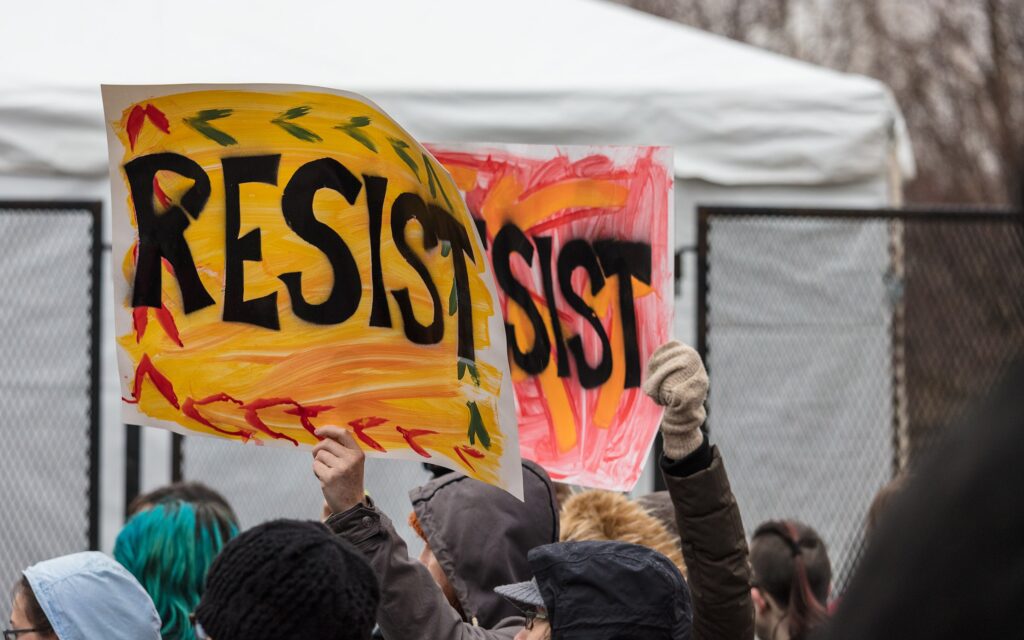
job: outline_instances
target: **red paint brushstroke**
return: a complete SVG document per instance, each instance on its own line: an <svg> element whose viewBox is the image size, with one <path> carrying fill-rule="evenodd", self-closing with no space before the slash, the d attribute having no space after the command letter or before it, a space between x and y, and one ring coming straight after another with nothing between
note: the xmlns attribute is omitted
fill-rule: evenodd
<svg viewBox="0 0 1024 640"><path fill-rule="evenodd" d="M452 448L465 465L470 468L470 470L475 472L475 467L466 457L467 455L476 459L484 459L486 455L472 447L460 445Z"/></svg>
<svg viewBox="0 0 1024 640"><path fill-rule="evenodd" d="M137 104L131 110L127 119L126 126L126 130L129 140L131 150L133 150L140 131L146 117L145 110Z"/></svg>
<svg viewBox="0 0 1024 640"><path fill-rule="evenodd" d="M246 407L244 416L247 423L255 429L274 439L283 439L292 443L293 445L298 446L298 441L284 434L274 431L267 426L258 415L258 410Z"/></svg>
<svg viewBox="0 0 1024 640"><path fill-rule="evenodd" d="M152 183L154 196L157 200L161 207L167 208L171 204L172 200L164 191L160 185L156 176L154 176Z"/></svg>
<svg viewBox="0 0 1024 640"><path fill-rule="evenodd" d="M310 418L317 417L320 412L333 408L326 405L320 405L306 406L296 403L296 408L285 410L286 414L298 416L302 425L311 435L315 435L316 428L312 423Z"/></svg>
<svg viewBox="0 0 1024 640"><path fill-rule="evenodd" d="M172 314L163 305L158 308L153 308L159 323L167 335L180 347L184 346L174 319ZM136 336L136 342L139 343L144 336L148 326L148 311L153 307L135 307L132 312L133 325Z"/></svg>
<svg viewBox="0 0 1024 640"><path fill-rule="evenodd" d="M161 307L155 309L156 317L159 323L167 335L180 347L184 347L182 340L180 338L179 331L172 315L163 304Z"/></svg>
<svg viewBox="0 0 1024 640"><path fill-rule="evenodd" d="M147 104L144 110L147 118L151 123L164 133L170 133L168 120L165 114L153 105Z"/></svg>
<svg viewBox="0 0 1024 640"><path fill-rule="evenodd" d="M565 226L570 223L597 216L614 215L620 215L623 207L613 207L603 208L599 207L597 208L578 208L569 210L563 213L554 215L530 227L526 232L532 235L538 235L560 227Z"/></svg>
<svg viewBox="0 0 1024 640"><path fill-rule="evenodd" d="M467 459L464 454L459 447L453 447L453 449L459 458L460 458L464 465L468 467L471 471L476 472L475 467Z"/></svg>
<svg viewBox="0 0 1024 640"><path fill-rule="evenodd" d="M439 432L429 430L419 429L405 429L400 426L396 426L396 430L400 433L412 450L421 456L428 458L433 457L426 450L415 441L415 438L436 434Z"/></svg>
<svg viewBox="0 0 1024 640"><path fill-rule="evenodd" d="M270 429L259 416L259 411L271 407L285 405L290 405L294 408L285 412L290 414L299 416L301 425L312 434L316 428L308 418L315 417L321 412L331 409L331 406L321 405L305 406L290 398L261 398L244 405L246 421L256 429L273 438L287 440L298 447L298 441L286 435Z"/></svg>
<svg viewBox="0 0 1024 640"><path fill-rule="evenodd" d="M146 119L164 133L169 133L169 122L165 114L151 104L147 104L144 108L138 105L133 106L129 114L125 127L129 140L131 150L133 150Z"/></svg>
<svg viewBox="0 0 1024 640"><path fill-rule="evenodd" d="M145 377L149 376L150 380L165 399L176 409L180 409L177 397L170 380L160 373L152 362L148 354L144 354L136 369L133 388L133 399L122 399L125 403L137 404L141 398L142 386Z"/></svg>
<svg viewBox="0 0 1024 640"><path fill-rule="evenodd" d="M261 410L284 404L290 404L296 406L300 406L296 401L286 398L260 398L249 403L244 406L246 411L245 416L247 422L268 435L276 439L285 439L290 441L297 446L297 441L283 434L273 431L263 422L257 413Z"/></svg>
<svg viewBox="0 0 1024 640"><path fill-rule="evenodd" d="M144 335L148 324L148 307L135 307L132 312L133 327L136 334L136 342L139 343Z"/></svg>
<svg viewBox="0 0 1024 640"><path fill-rule="evenodd" d="M316 428L309 419L317 416L322 412L333 408L326 405L303 405L289 398L262 398L246 403L225 393L219 393L199 400L187 399L182 410L185 415L221 433L240 437L246 441L252 438L253 433L244 430L232 431L216 425L202 415L196 407L217 402L230 402L243 408L245 421L256 430L272 438L286 440L297 446L297 440L271 429L259 416L259 411L276 406L293 406L284 412L299 417L301 425L312 434Z"/></svg>
<svg viewBox="0 0 1024 640"><path fill-rule="evenodd" d="M352 427L355 434L358 439L369 447L385 454L386 450L382 445L372 438L365 434L365 430L374 427L379 426L387 422L387 419L378 417L371 416L351 421L347 424Z"/></svg>
<svg viewBox="0 0 1024 640"><path fill-rule="evenodd" d="M196 407L217 402L229 402L242 406L242 402L232 397L225 393L219 393L199 400L195 400L190 397L185 400L181 410L185 415L202 424L222 434L241 437L243 441L248 441L252 436L251 432L240 430L232 430L223 428L216 425L203 416Z"/></svg>

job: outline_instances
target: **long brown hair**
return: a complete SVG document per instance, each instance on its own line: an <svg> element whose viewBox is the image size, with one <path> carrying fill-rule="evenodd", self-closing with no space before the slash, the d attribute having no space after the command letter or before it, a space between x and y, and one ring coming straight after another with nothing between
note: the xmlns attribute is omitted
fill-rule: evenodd
<svg viewBox="0 0 1024 640"><path fill-rule="evenodd" d="M795 521L768 521L759 526L753 536L751 548L751 561L753 576L753 586L773 597L786 611L786 620L790 637L795 640L801 640L828 618L826 603L831 579L831 567L824 542L811 527Z"/></svg>

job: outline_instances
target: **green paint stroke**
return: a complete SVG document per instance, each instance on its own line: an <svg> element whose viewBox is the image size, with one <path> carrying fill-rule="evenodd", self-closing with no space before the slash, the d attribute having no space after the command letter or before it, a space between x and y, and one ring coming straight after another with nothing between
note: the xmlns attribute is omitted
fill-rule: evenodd
<svg viewBox="0 0 1024 640"><path fill-rule="evenodd" d="M300 106L289 109L282 114L279 119L290 120L302 117L310 113L311 107L307 106Z"/></svg>
<svg viewBox="0 0 1024 640"><path fill-rule="evenodd" d="M449 298L449 311L448 309L449 316L453 316L456 314L458 307L458 296L456 284L454 280Z"/></svg>
<svg viewBox="0 0 1024 640"><path fill-rule="evenodd" d="M408 143L400 139L388 137L388 139L392 148L398 157L410 167L419 181L420 178L417 164L415 161L406 151L409 147Z"/></svg>
<svg viewBox="0 0 1024 640"><path fill-rule="evenodd" d="M233 113L233 109L209 109L199 111L195 116L184 118L183 122L188 126L207 138L212 140L222 146L229 146L237 144L237 140L225 132L220 130L209 124L210 121L229 117Z"/></svg>
<svg viewBox="0 0 1024 640"><path fill-rule="evenodd" d="M465 358L459 358L458 363L458 378L461 382L467 370L472 380L478 388L480 385L480 379L477 367L474 361L463 359Z"/></svg>
<svg viewBox="0 0 1024 640"><path fill-rule="evenodd" d="M442 240L440 244L441 246L441 253L442 257L448 257L451 251L451 245L450 241L446 240Z"/></svg>
<svg viewBox="0 0 1024 640"><path fill-rule="evenodd" d="M441 182L427 156L424 152L422 158L428 178L429 184L428 184L432 197L436 198L436 192L439 190L450 211L453 210L452 205L441 183Z"/></svg>
<svg viewBox="0 0 1024 640"><path fill-rule="evenodd" d="M302 127L286 121L280 121L274 120L273 123L277 125L296 138L306 142L321 142L322 138L317 134L309 130Z"/></svg>
<svg viewBox="0 0 1024 640"><path fill-rule="evenodd" d="M437 185L435 183L435 177L431 166L425 154L422 156L429 184L429 188L431 197L436 198Z"/></svg>
<svg viewBox="0 0 1024 640"><path fill-rule="evenodd" d="M470 422L468 434L470 445L475 444L477 436L479 437L480 443L485 449L490 449L491 443L490 437L483 423L483 420L475 401L471 401L466 403L470 411Z"/></svg>
<svg viewBox="0 0 1024 640"><path fill-rule="evenodd" d="M270 121L298 139L307 142L321 142L322 138L317 134L290 121L300 118L308 114L311 109L309 106L298 106L287 110L278 117Z"/></svg>
<svg viewBox="0 0 1024 640"><path fill-rule="evenodd" d="M355 140L374 153L379 153L375 143L360 129L369 125L371 121L369 117L363 116L355 116L350 119L348 123L335 126L334 128L343 132Z"/></svg>

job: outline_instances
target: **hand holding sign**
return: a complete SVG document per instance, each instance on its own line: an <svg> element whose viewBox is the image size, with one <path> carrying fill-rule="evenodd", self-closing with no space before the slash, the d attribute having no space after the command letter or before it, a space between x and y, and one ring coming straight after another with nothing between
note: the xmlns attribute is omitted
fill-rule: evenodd
<svg viewBox="0 0 1024 640"><path fill-rule="evenodd" d="M324 439L313 448L313 471L319 480L326 503L332 513L342 513L361 503L365 497L364 480L364 466L365 456L356 441L348 431L339 427L329 426L316 430L316 436Z"/></svg>

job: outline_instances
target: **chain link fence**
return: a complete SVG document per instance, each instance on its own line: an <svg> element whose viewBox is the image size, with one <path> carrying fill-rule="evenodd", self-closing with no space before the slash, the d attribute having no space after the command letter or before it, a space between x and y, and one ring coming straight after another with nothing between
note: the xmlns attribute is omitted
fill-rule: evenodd
<svg viewBox="0 0 1024 640"><path fill-rule="evenodd" d="M990 389L1015 358L1024 354L1024 226L1019 215L1003 212L801 210L705 208L698 212L698 344L711 376L708 426L726 461L748 535L765 519L794 518L815 526L829 547L834 576L833 595L841 594L863 550L865 514L876 492L897 473L909 467L942 436L942 428Z"/></svg>
<svg viewBox="0 0 1024 640"><path fill-rule="evenodd" d="M200 481L220 491L234 507L244 529L275 518L320 519L323 499L319 483L312 471L312 459L309 451L287 447L243 445L237 442L197 436L184 437L175 436L174 466L177 479ZM408 495L409 490L429 480L431 476L421 466L399 461L368 458L366 462L366 489L381 510L393 520L397 530L410 547L410 553L418 555L422 545L407 523L407 517L412 508Z"/></svg>
<svg viewBox="0 0 1024 640"><path fill-rule="evenodd" d="M0 202L0 349L0 459L3 517L0 521L0 593L7 594L26 566L55 556L98 547L99 467L99 385L100 205L96 203L34 203ZM7 621L9 600L5 595L1 605L3 620Z"/></svg>

